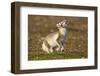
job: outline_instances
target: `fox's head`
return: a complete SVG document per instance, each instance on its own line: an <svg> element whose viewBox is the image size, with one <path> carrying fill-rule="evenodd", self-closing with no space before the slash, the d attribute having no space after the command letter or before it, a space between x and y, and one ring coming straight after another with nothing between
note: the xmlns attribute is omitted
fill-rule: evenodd
<svg viewBox="0 0 100 76"><path fill-rule="evenodd" d="M68 21L66 20L64 20L62 21L56 25L58 28L66 28L68 25Z"/></svg>

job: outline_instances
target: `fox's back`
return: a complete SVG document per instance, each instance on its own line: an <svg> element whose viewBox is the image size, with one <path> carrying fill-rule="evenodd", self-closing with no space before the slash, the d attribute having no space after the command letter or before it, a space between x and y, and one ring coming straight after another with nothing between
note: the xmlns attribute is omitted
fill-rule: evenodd
<svg viewBox="0 0 100 76"><path fill-rule="evenodd" d="M50 33L50 34L46 36L46 39L50 41L53 40L54 41L55 39L56 41L59 36L59 32L52 32L54 33Z"/></svg>

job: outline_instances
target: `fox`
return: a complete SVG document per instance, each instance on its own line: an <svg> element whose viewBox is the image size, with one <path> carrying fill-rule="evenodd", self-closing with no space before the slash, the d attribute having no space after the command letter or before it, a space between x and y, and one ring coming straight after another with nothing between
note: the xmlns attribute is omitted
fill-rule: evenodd
<svg viewBox="0 0 100 76"><path fill-rule="evenodd" d="M62 20L62 21L56 24L56 26L58 29L58 31L50 33L45 37L44 38L42 45L43 52L44 51L47 53L51 53L55 51L62 51L60 52L64 51L64 45L66 38L67 34L67 30L68 22L67 20Z"/></svg>

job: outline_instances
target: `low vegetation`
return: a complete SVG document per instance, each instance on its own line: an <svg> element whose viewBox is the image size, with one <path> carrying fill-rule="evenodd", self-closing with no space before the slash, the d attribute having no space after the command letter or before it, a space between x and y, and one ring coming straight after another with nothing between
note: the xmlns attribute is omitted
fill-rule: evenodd
<svg viewBox="0 0 100 76"><path fill-rule="evenodd" d="M46 60L50 59L48 60L55 59L72 59L87 58L88 50L87 51L88 46L86 45L88 44L87 37L88 39L87 32L87 26L88 22L86 21L88 21L86 17L65 17L59 16L61 17L53 16L43 16L29 15L28 18L28 60ZM55 52L48 54L44 52L41 48L42 43L41 38L46 36L47 35L51 32L53 32L57 31L56 24L63 20L64 19L65 19L69 20L68 31L66 41L64 47L65 47L65 51L63 52Z"/></svg>

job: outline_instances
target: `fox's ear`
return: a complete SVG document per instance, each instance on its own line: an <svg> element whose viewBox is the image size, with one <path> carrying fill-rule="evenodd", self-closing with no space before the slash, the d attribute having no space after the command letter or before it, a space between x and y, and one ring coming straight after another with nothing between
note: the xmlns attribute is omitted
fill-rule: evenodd
<svg viewBox="0 0 100 76"><path fill-rule="evenodd" d="M67 22L67 20L63 20L63 22Z"/></svg>
<svg viewBox="0 0 100 76"><path fill-rule="evenodd" d="M70 24L70 20L67 20L66 23L68 26Z"/></svg>
<svg viewBox="0 0 100 76"><path fill-rule="evenodd" d="M56 24L57 27L60 27L61 25L61 23Z"/></svg>

